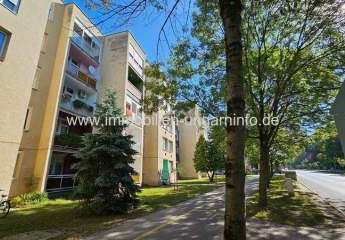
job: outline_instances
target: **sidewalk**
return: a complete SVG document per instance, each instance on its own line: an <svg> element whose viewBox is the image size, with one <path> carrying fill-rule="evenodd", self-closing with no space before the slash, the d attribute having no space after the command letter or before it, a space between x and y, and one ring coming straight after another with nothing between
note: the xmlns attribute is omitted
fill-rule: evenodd
<svg viewBox="0 0 345 240"><path fill-rule="evenodd" d="M151 240L159 240L163 239L176 240L198 239L205 240L219 240L223 239L224 204L224 189L222 188L215 191L208 193L186 202L180 204L174 207L157 212L141 218L130 220L111 229L86 238L84 240ZM339 221L335 218L340 217L333 209L329 209L330 205L324 204L321 201L317 203L327 212L329 221L326 225L322 225L315 227L296 227L251 219L247 220L247 239L254 240L324 240L328 239L333 240L345 240L345 228L344 221ZM248 182L246 192L247 196L251 195L257 188L257 180Z"/></svg>

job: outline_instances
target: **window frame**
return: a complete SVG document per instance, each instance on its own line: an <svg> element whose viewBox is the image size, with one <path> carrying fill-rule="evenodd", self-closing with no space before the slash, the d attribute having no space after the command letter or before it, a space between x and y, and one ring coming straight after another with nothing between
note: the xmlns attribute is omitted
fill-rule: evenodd
<svg viewBox="0 0 345 240"><path fill-rule="evenodd" d="M4 34L5 38L4 36L4 42L3 46L0 46L0 62L5 60L5 59L7 52L9 44L11 37L11 32L10 32L4 28L0 26L0 32Z"/></svg>
<svg viewBox="0 0 345 240"><path fill-rule="evenodd" d="M32 115L33 107L28 107L27 109L24 125L24 131L27 132L30 130L31 121Z"/></svg>
<svg viewBox="0 0 345 240"><path fill-rule="evenodd" d="M0 5L1 5L12 13L16 15L17 15L21 4L21 0L18 0L18 2L19 3L15 4L10 0L6 0L12 3L15 7L15 9L12 9L9 7L4 3L6 1L4 0L0 0Z"/></svg>

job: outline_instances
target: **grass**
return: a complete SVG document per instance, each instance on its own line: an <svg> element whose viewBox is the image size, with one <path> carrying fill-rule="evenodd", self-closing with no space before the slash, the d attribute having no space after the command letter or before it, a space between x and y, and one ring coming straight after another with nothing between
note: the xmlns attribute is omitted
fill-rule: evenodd
<svg viewBox="0 0 345 240"><path fill-rule="evenodd" d="M179 186L178 191L174 190L172 186L145 188L139 195L141 205L130 213L125 215L109 216L95 216L87 214L82 208L80 208L77 201L63 199L49 200L33 206L12 211L6 218L0 220L0 238L24 232L42 230L57 230L62 232L56 239L64 239L73 236L86 235L91 234L97 231L109 228L114 224L130 218L141 216L157 210L173 206L180 202L193 198L199 195L213 190L221 186L221 182L213 184L207 184L207 179L199 180L187 180L179 181Z"/></svg>
<svg viewBox="0 0 345 240"><path fill-rule="evenodd" d="M256 194L247 201L247 216L286 225L297 226L314 226L322 224L326 222L327 218L317 204L313 200L309 194L295 190L294 196L289 196L287 192L284 188L284 176L275 176L272 180L268 196L268 209L265 211L260 210L258 206L258 194Z"/></svg>

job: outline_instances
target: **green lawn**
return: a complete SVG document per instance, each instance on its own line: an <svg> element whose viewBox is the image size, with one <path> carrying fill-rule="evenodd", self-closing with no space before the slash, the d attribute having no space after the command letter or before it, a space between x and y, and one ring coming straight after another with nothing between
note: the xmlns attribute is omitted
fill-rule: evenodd
<svg viewBox="0 0 345 240"><path fill-rule="evenodd" d="M92 216L88 214L80 208L77 201L62 199L50 200L31 207L16 210L11 212L8 217L0 220L0 238L6 236L30 231L51 229L62 231L62 234L55 239L63 239L72 236L90 234L98 230L105 229L116 223L126 219L140 216L164 208L172 206L180 202L184 201L220 187L224 183L219 181L215 184L207 184L207 179L189 180L179 181L178 192L171 187L160 187L144 188L139 195L141 203L139 207L129 214L114 216Z"/></svg>
<svg viewBox="0 0 345 240"><path fill-rule="evenodd" d="M295 192L294 196L289 196L287 192L284 188L284 176L275 176L272 180L268 196L268 207L267 211L261 211L258 207L258 193L251 197L247 203L247 216L263 220L266 220L281 224L296 226L313 226L325 223L327 218L318 205L314 202L309 194L299 191Z"/></svg>

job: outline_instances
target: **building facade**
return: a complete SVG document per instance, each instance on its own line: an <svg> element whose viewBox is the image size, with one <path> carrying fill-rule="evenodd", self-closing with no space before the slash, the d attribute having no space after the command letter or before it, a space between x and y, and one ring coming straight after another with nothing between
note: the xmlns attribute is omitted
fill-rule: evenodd
<svg viewBox="0 0 345 240"><path fill-rule="evenodd" d="M203 135L207 141L208 135L207 133L208 129L207 124L203 118L198 107L196 106L187 113L184 120L177 123L176 128L176 144L178 173L180 178L185 179L189 179L198 178L202 175L195 170L194 165L194 154L196 147L196 145L201 135Z"/></svg>
<svg viewBox="0 0 345 240"><path fill-rule="evenodd" d="M108 89L116 91L118 103L130 122L127 133L133 135L136 152L134 167L138 175L133 177L138 184L142 184L144 126L142 122L141 101L143 97L145 76L144 69L146 58L145 54L131 34L127 32L103 36L82 11L74 4L64 4L60 1L38 1L0 0L0 24L0 40L0 80L10 79L1 90L2 104L6 114L0 118L3 124L0 130L0 149L2 154L0 161L0 187L12 196L31 191L46 191L51 193L71 190L74 185L74 164L78 161L74 156L80 146L81 135L93 131L92 125L70 125L67 119L93 116L97 102L101 101ZM28 18L31 22L29 27L25 26ZM17 8L8 3L14 4Z"/></svg>
<svg viewBox="0 0 345 240"><path fill-rule="evenodd" d="M44 1L28 0L23 1L17 0L0 0L0 80L2 84L0 91L1 100L0 105L3 110L0 120L1 124L0 131L0 187L7 193L9 192L13 181L18 177L18 170L22 160L22 153L20 150L21 141L23 133L31 123L26 120L31 113L28 109L35 75L41 52L43 37L51 10L52 4L61 2L58 0L48 0Z"/></svg>
<svg viewBox="0 0 345 240"><path fill-rule="evenodd" d="M166 110L161 110L150 115L146 115L146 122L144 130L144 136L143 181L143 185L155 186L163 184L175 183L177 175L176 162L176 154L175 123L173 118L169 117L169 108Z"/></svg>

